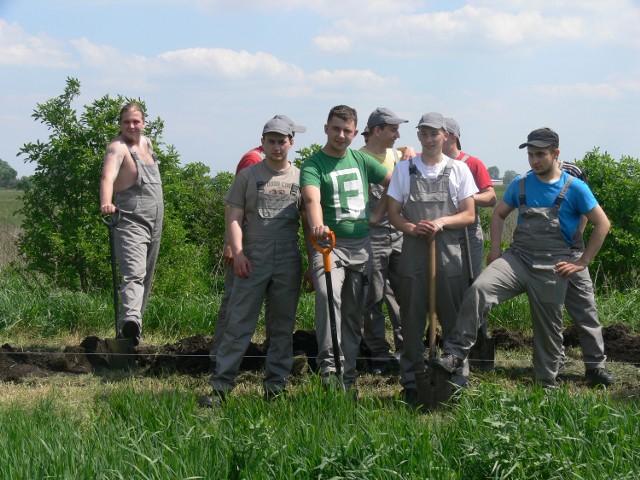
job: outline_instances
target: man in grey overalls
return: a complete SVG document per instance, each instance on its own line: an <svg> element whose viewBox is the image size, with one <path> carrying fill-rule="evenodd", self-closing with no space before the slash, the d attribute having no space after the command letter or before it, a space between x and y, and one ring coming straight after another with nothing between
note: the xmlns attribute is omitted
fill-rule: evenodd
<svg viewBox="0 0 640 480"><path fill-rule="evenodd" d="M608 219L586 184L562 171L558 165L559 139L557 134L549 128L541 128L530 133L527 140L519 148L527 148L529 163L532 170L524 178L513 181L494 210L491 225L491 248L488 260L489 265L466 292L453 331L444 341L444 355L436 360L436 365L451 373L458 372L476 339L478 320L485 317L494 306L521 293L526 293L529 299L534 339L533 362L536 381L546 388L554 387L562 355L562 308L567 287L567 278L576 272L584 270L600 249L610 226ZM582 214L595 225L588 244L578 260L571 260L570 247ZM518 222L511 247L502 254L501 239L505 217L517 207L519 213Z"/></svg>
<svg viewBox="0 0 640 480"><path fill-rule="evenodd" d="M302 265L298 242L302 203L299 169L290 163L287 157L292 146L294 133L307 131L305 127L295 125L287 116L277 115L264 125L262 137L262 146L266 159L239 172L225 198L227 236L232 252L235 277L227 309L227 324L216 354L216 366L210 382L214 394L201 399L201 404L209 407L219 402L235 387L238 370L256 327L259 313L265 298L269 300L270 310L266 327L271 339L265 363L264 396L270 398L284 391L287 377L293 363L293 332L302 276Z"/></svg>
<svg viewBox="0 0 640 480"><path fill-rule="evenodd" d="M477 191L471 172L464 162L457 162L442 154L442 146L448 135L444 118L438 112L423 115L418 125L418 137L423 148L421 156L396 165L389 187L388 214L390 222L404 234L400 266L400 301L404 342L400 363L404 400L414 406L417 399L416 374L424 371L424 346L423 341L429 304L428 263L428 242L435 238L437 254L436 263L436 288L438 301L436 309L445 339L453 327L463 294L468 285L466 276L463 271L460 241L460 229L472 224L475 218L475 209L473 196Z"/></svg>
<svg viewBox="0 0 640 480"><path fill-rule="evenodd" d="M390 352L390 345L386 338L386 324L382 304L386 304L390 322L393 330L394 346L397 354L401 353L402 343L401 321L399 301L399 278L398 274L402 245L402 233L392 226L385 215L381 220L370 225L371 261L371 269L363 325L364 341L371 354L371 373L378 375L386 373L391 359ZM383 165L391 172L404 153L394 148L395 141L400 137L399 126L409 121L401 118L388 109L379 107L370 114L367 123L367 136L366 145L359 150L366 153ZM376 212L385 188L377 184L369 184L369 209Z"/></svg>
<svg viewBox="0 0 640 480"><path fill-rule="evenodd" d="M118 325L118 338L132 338L135 345L139 343L142 330L142 318L148 302L160 244L164 211L162 185L157 161L153 153L151 142L141 134L144 127L144 112L138 104L130 103L122 108L120 114L121 134L109 144L104 158L100 191L101 213L115 217L116 221L114 233L115 252L121 278L120 293L121 313Z"/></svg>
<svg viewBox="0 0 640 480"><path fill-rule="evenodd" d="M565 299L565 309L578 329L580 346L583 352L583 360L585 367L585 378L591 386L603 385L608 386L614 382L613 378L605 369L606 356L604 352L604 340L594 295L593 283L588 268L576 272L569 277ZM582 217L579 227L576 231L571 249L571 258L575 261L579 260L582 255L584 248L583 232L586 224L586 218ZM561 168L569 174L587 183L586 175L576 164L568 162L561 162Z"/></svg>

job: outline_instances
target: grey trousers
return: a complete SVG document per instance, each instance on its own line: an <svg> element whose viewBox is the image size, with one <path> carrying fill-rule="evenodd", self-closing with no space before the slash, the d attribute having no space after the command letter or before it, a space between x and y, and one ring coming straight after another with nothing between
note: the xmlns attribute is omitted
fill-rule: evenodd
<svg viewBox="0 0 640 480"><path fill-rule="evenodd" d="M402 245L402 233L395 231L372 227L371 234L371 245L372 255L371 270L364 319L364 340L374 358L388 358L390 346L386 338L386 324L383 309L383 303L387 304L387 310L393 331L395 351L400 351L402 347L402 341L400 307L398 303L400 290L399 285L399 268Z"/></svg>
<svg viewBox="0 0 640 480"><path fill-rule="evenodd" d="M344 386L348 389L356 382L356 363L360 345L364 308L367 291L364 278L368 275L368 264L335 267L338 258L333 250L331 254L332 264L331 276L332 282L332 294L335 311L336 325L342 369ZM318 350L317 361L323 375L336 370L333 353L333 344L331 335L327 288L322 256L318 251L312 253L314 287L316 292L315 303L316 327L316 336L318 343Z"/></svg>
<svg viewBox="0 0 640 480"><path fill-rule="evenodd" d="M562 309L567 288L567 280L550 270L538 270L534 271L524 264L511 250L506 250L502 256L491 263L465 292L454 330L444 342L444 351L460 358L467 358L469 350L475 341L478 327L478 319L485 318L493 307L522 293L526 293L529 300L533 333L533 365L537 381L544 386L554 385L562 355L563 334Z"/></svg>
<svg viewBox="0 0 640 480"><path fill-rule="evenodd" d="M222 296L220 306L216 320L216 324L213 337L212 344L210 351L210 360L215 363L217 351L224 335L227 323L227 311L228 303L232 293L235 276L233 266L227 265L226 264L225 269L224 286L225 290Z"/></svg>
<svg viewBox="0 0 640 480"><path fill-rule="evenodd" d="M245 255L250 259L253 269L249 278L235 277L226 315L227 323L224 333L216 354L216 368L210 382L214 390L228 392L236 386L236 377L244 355L254 333L262 304L265 296L270 306L270 313L266 320L271 342L266 355L264 388L275 392L284 388L293 363L293 330L295 326L295 318L301 285L301 259L297 240L293 241L281 241L271 240L244 244Z"/></svg>
<svg viewBox="0 0 640 480"><path fill-rule="evenodd" d="M120 290L121 312L118 329L120 330L126 321L136 321L142 330L142 317L148 303L151 290L153 277L159 252L164 212L163 205L150 198L148 202L141 198L134 213L122 213L114 229L115 251L121 279Z"/></svg>
<svg viewBox="0 0 640 480"><path fill-rule="evenodd" d="M569 315L578 329L579 339L583 354L583 359L586 369L600 368L604 367L605 360L603 336L594 295L593 284L588 269L575 273L569 277L565 300L565 307ZM577 251L571 253L571 259L574 261L580 258L583 252Z"/></svg>

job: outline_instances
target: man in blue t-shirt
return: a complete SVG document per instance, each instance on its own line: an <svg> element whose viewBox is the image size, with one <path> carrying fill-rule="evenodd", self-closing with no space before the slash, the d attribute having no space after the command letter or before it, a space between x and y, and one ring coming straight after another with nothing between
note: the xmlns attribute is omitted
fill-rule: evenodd
<svg viewBox="0 0 640 480"><path fill-rule="evenodd" d="M568 277L587 268L601 247L610 227L608 218L585 183L561 170L559 163L559 139L557 133L548 128L541 128L530 133L526 142L520 145L521 149L526 147L531 171L523 178L516 178L509 186L505 194L494 210L490 228L491 246L487 261L488 266L465 293L454 330L444 343L444 355L436 360L435 365L452 373L460 369L476 339L478 319L485 317L495 305L525 292L529 300L533 333L533 364L537 383L547 388L555 386L562 355L562 313ZM570 249L582 215L595 225L592 234L580 258L572 260ZM502 253L501 240L505 219L517 207L519 215L513 242L506 251Z"/></svg>

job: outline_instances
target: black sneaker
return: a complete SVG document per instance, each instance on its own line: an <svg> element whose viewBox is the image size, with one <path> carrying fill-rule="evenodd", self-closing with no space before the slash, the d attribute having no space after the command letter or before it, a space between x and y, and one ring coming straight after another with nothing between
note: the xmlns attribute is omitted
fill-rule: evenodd
<svg viewBox="0 0 640 480"><path fill-rule="evenodd" d="M138 346L140 342L140 335L141 331L138 323L132 320L128 320L124 322L122 329L122 333L123 337L132 340L134 346Z"/></svg>
<svg viewBox="0 0 640 480"><path fill-rule="evenodd" d="M220 406L224 401L226 397L226 393L221 391L214 390L211 395L206 395L199 398L198 401L199 406L203 408L212 408Z"/></svg>
<svg viewBox="0 0 640 480"><path fill-rule="evenodd" d="M602 385L604 386L608 386L614 383L614 379L611 375L607 373L603 367L596 368L585 370L585 378L590 386L594 387Z"/></svg>
<svg viewBox="0 0 640 480"><path fill-rule="evenodd" d="M433 361L433 365L438 367L444 370L449 373L454 373L459 370L463 368L464 364L463 360L458 358L452 354L446 354L441 357L436 357Z"/></svg>

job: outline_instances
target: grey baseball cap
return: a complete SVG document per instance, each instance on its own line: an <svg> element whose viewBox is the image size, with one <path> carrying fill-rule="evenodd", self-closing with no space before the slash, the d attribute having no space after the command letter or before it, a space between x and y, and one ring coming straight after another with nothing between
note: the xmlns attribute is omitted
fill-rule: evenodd
<svg viewBox="0 0 640 480"><path fill-rule="evenodd" d="M428 113L425 113L421 118L416 128L418 128L422 126L426 126L438 129L442 129L447 130L445 119L440 113L432 112Z"/></svg>
<svg viewBox="0 0 640 480"><path fill-rule="evenodd" d="M369 128L370 127L366 126L365 127L361 133L361 135L363 135L364 136L369 134L370 132Z"/></svg>
<svg viewBox="0 0 640 480"><path fill-rule="evenodd" d="M453 118L445 118L446 131L456 136L457 142L457 148L461 150L460 138L461 134L460 133L460 127L457 121Z"/></svg>
<svg viewBox="0 0 640 480"><path fill-rule="evenodd" d="M295 125L291 119L285 115L276 115L266 123L263 129L262 135L273 132L294 137L294 133L301 133L306 132L306 127L302 126Z"/></svg>
<svg viewBox="0 0 640 480"><path fill-rule="evenodd" d="M371 113L369 117L367 122L367 126L370 129L375 126L382 125L398 125L404 123L408 123L408 120L403 119L398 117L393 112L386 108L378 107Z"/></svg>
<svg viewBox="0 0 640 480"><path fill-rule="evenodd" d="M546 128L540 128L533 131L527 136L527 141L519 146L520 149L530 146L538 147L542 148L551 146L555 147L559 147L559 137L556 132L549 128L545 127Z"/></svg>

